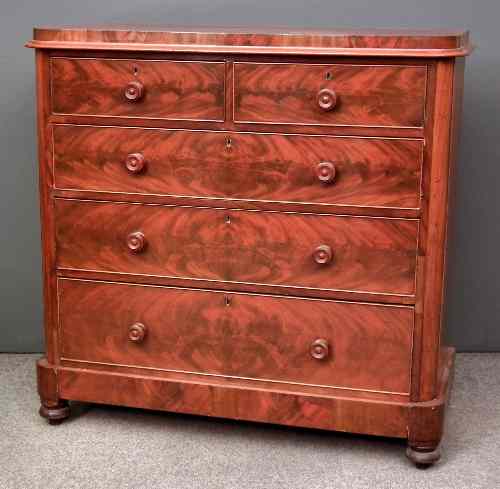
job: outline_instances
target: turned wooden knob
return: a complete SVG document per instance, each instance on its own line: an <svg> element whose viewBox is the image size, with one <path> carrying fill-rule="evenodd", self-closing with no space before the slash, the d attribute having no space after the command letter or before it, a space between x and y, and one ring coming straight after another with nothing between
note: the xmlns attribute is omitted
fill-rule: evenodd
<svg viewBox="0 0 500 489"><path fill-rule="evenodd" d="M317 165L316 169L316 173L319 180L324 183L330 183L334 181L336 174L336 169L334 164L330 162L321 162Z"/></svg>
<svg viewBox="0 0 500 489"><path fill-rule="evenodd" d="M336 93L332 90L328 89L323 89L318 92L317 101L319 108L325 111L329 111L335 108L337 101L337 97Z"/></svg>
<svg viewBox="0 0 500 489"><path fill-rule="evenodd" d="M144 250L146 246L146 241L145 237L143 233L139 231L133 232L128 235L126 240L127 246L132 253L138 253Z"/></svg>
<svg viewBox="0 0 500 489"><path fill-rule="evenodd" d="M139 343L143 341L146 335L147 330L146 329L145 325L141 323L135 323L129 327L128 332L128 337L130 341L137 343Z"/></svg>
<svg viewBox="0 0 500 489"><path fill-rule="evenodd" d="M321 338L314 340L311 344L310 349L310 353L313 358L319 360L323 360L328 356L329 352L329 345L327 340Z"/></svg>
<svg viewBox="0 0 500 489"><path fill-rule="evenodd" d="M132 81L127 84L125 91L125 95L126 99L132 102L139 101L143 97L144 93L144 86L141 82L137 81Z"/></svg>
<svg viewBox="0 0 500 489"><path fill-rule="evenodd" d="M145 170L146 162L143 154L139 153L132 153L127 155L125 162L126 168L130 173L137 174Z"/></svg>
<svg viewBox="0 0 500 489"><path fill-rule="evenodd" d="M315 250L313 254L313 258L316 263L323 265L323 264L327 264L331 262L333 258L333 253L331 247L327 245L319 245Z"/></svg>

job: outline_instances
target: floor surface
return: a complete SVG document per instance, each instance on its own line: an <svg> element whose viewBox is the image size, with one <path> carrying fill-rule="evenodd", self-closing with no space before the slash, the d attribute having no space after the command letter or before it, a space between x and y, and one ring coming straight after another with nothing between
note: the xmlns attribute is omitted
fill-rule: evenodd
<svg viewBox="0 0 500 489"><path fill-rule="evenodd" d="M1 354L0 359L0 489L290 489L421 488L500 489L500 354L461 354L457 356L455 380L447 419L442 461L428 470L417 470L404 456L405 445L400 441L248 423L114 407L79 404L74 405L75 415L59 426L51 426L37 414L39 404L36 392L34 364L39 355Z"/></svg>

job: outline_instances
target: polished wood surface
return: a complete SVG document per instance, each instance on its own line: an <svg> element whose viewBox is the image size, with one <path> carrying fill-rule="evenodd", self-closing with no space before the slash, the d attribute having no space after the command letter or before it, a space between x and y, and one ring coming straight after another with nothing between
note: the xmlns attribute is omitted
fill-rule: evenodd
<svg viewBox="0 0 500 489"><path fill-rule="evenodd" d="M333 125L412 127L422 127L424 120L424 109L426 78L426 68L421 66L387 65L313 64L265 63L234 63L234 119L238 122Z"/></svg>
<svg viewBox="0 0 500 489"><path fill-rule="evenodd" d="M203 131L180 131L130 128L86 127L71 125L55 125L53 129L55 187L66 189L198 197L213 199L231 199L288 203L292 202L331 205L416 209L420 204L420 180L423 144L420 140L341 137L302 136Z"/></svg>
<svg viewBox="0 0 500 489"><path fill-rule="evenodd" d="M454 351L443 346L444 297L448 230L464 71L463 56L471 50L467 32L309 31L200 28L104 28L37 28L32 46L37 48L37 99L44 282L46 357L36 364L42 415L54 424L70 415L68 400L96 402L404 438L408 440L408 457L420 467L437 461L452 373Z"/></svg>
<svg viewBox="0 0 500 489"><path fill-rule="evenodd" d="M33 39L27 46L42 49L88 49L172 52L245 53L259 53L289 55L353 55L372 56L449 57L466 55L472 50L468 31L434 30L356 29L358 30L295 29L288 27L246 27L214 26L198 27L180 26L150 27L116 26L72 27L38 27L34 29Z"/></svg>
<svg viewBox="0 0 500 489"><path fill-rule="evenodd" d="M57 227L58 267L65 269L95 270L226 281L359 291L413 295L414 291L418 220L367 218L227 210L131 204L103 203L58 199L55 203ZM137 231L143 234L147 247L141 254L129 251L128 235ZM331 247L335 258L329 263L317 264L314 255L318 246L326 244Z"/></svg>
<svg viewBox="0 0 500 489"><path fill-rule="evenodd" d="M51 64L52 111L57 114L91 115L190 120L217 121L224 120L224 63L207 62L146 61L142 60L65 58L53 57Z"/></svg>
<svg viewBox="0 0 500 489"><path fill-rule="evenodd" d="M409 390L413 311L412 307L384 306L304 299L277 298L269 296L188 290L136 285L64 280L59 280L60 324L63 358L108 364L130 365L169 370L278 381L408 394ZM131 325L136 331L134 344L129 339ZM313 358L310 353L314 343L318 347Z"/></svg>
<svg viewBox="0 0 500 489"><path fill-rule="evenodd" d="M444 408L448 399L453 367L453 350L443 350L443 367L439 374L438 396L433 401L412 403L396 399L394 395L381 401L380 394L365 393L360 398L355 391L337 391L323 388L320 393L311 393L284 386L268 385L261 382L240 380L237 386L232 379L199 376L194 383L191 375L166 372L156 376L153 371L130 374L125 369L102 368L86 364L84 368L64 366L58 369L60 395L64 399L138 407L254 421L403 438L410 438L415 451L425 449L425 445L418 444L418 437L436 436L441 437ZM50 372L50 366L42 359L38 365L44 367L43 372Z"/></svg>

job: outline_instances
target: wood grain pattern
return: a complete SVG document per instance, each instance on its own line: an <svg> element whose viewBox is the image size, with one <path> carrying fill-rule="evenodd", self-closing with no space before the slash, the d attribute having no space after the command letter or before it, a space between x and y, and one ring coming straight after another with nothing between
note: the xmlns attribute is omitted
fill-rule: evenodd
<svg viewBox="0 0 500 489"><path fill-rule="evenodd" d="M409 458L418 464L436 462L451 379L453 351L441 347L450 193L463 81L463 56L471 50L467 32L309 31L202 28L91 28L39 28L31 45L36 46L40 179L47 358L38 363L38 381L42 404L40 413L54 424L69 415L67 400L97 402L406 438Z"/></svg>
<svg viewBox="0 0 500 489"><path fill-rule="evenodd" d="M254 283L405 294L410 295L414 293L416 249L418 222L414 220L348 217L227 210L131 204L102 203L56 199L58 268L95 270ZM147 250L139 254L132 254L126 245L126 236L135 231L142 231L148 243ZM314 250L323 243L332 247L335 258L330 265L318 265L313 258Z"/></svg>
<svg viewBox="0 0 500 489"><path fill-rule="evenodd" d="M116 26L72 27L39 27L34 29L33 40L28 45L29 47L89 50L98 49L111 51L120 50L170 52L249 53L319 55L338 55L437 57L464 56L472 50L467 31L424 30L386 30L382 29L342 30L276 28L215 26L206 27L172 26L166 27L150 26L136 27Z"/></svg>
<svg viewBox="0 0 500 489"><path fill-rule="evenodd" d="M422 157L422 142L417 140L295 136L275 134L245 134L230 132L176 131L146 129L98 127L82 127L71 125L58 125L53 127L55 186L62 189L91 190L109 192L125 192L225 199L243 199L286 203L290 202L399 208L418 208L420 197L420 177ZM325 184L318 175L318 165L326 161L335 163L335 179L329 184ZM139 175L132 174L127 167L129 155L140 154L144 161Z"/></svg>
<svg viewBox="0 0 500 489"><path fill-rule="evenodd" d="M246 63L234 63L234 121L239 122L332 125L415 127L423 127L425 96L426 70L423 66L359 65L333 64ZM317 98L320 91L326 89L334 90L337 97L337 104L333 110L324 111L319 107Z"/></svg>
<svg viewBox="0 0 500 489"><path fill-rule="evenodd" d="M59 281L60 311L60 327L62 334L62 356L66 359L146 367L240 377L408 394L409 388L413 311L412 307L370 305L340 302L189 290L149 286L104 283L63 279ZM331 353L321 361L310 357L310 346L319 337L329 342ZM132 344L129 339L129 326L140 322L148 330L142 344Z"/></svg>
<svg viewBox="0 0 500 489"><path fill-rule="evenodd" d="M51 63L52 112L63 114L133 117L192 120L217 121L224 121L224 63L212 62L195 62L149 61L130 59L104 59L65 58L53 57ZM125 91L130 82L140 82L143 86L143 95L137 100L126 100Z"/></svg>
<svg viewBox="0 0 500 489"><path fill-rule="evenodd" d="M347 397L328 396L324 389L322 396L286 392L276 389L240 388L232 381L230 385L213 380L192 382L179 380L178 375L161 378L112 373L103 371L63 368L60 372L60 385L61 393L66 399L119 405L193 414L288 425L405 438L407 434L407 409L404 403L384 403L367 398L354 400Z"/></svg>

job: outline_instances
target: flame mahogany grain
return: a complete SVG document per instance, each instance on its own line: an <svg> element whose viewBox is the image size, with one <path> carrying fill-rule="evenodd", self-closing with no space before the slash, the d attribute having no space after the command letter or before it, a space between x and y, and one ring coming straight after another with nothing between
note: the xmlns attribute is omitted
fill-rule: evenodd
<svg viewBox="0 0 500 489"><path fill-rule="evenodd" d="M411 307L385 306L305 299L298 299L122 284L110 284L62 279L59 285L62 356L67 359L116 364L136 365L154 368L301 383L408 394L409 390L413 311ZM322 362L310 356L311 343L318 338L326 338L332 351ZM141 345L129 343L129 327L140 322L148 331Z"/></svg>
<svg viewBox="0 0 500 489"><path fill-rule="evenodd" d="M55 203L57 232L58 268L106 271L253 283L413 295L414 291L418 221L403 219L362 218L346 216L277 213L133 204L101 203L85 201L57 199ZM133 232L142 232L148 244L146 251L133 255L126 245L127 236ZM312 256L317 247L323 244L331 246L334 258L330 264L318 265Z"/></svg>
<svg viewBox="0 0 500 489"><path fill-rule="evenodd" d="M36 48L37 94L46 356L37 363L40 414L55 424L69 415L68 400L113 404L404 438L408 441L408 457L420 467L437 461L453 367L454 350L443 346L444 291L454 162L458 137L465 55L472 50L467 32L419 31L292 31L287 29L91 27L36 29L31 46ZM144 247L136 254L127 247L127 236L144 236Z"/></svg>
<svg viewBox="0 0 500 489"><path fill-rule="evenodd" d="M241 199L287 203L291 202L351 206L365 206L385 208L418 208L420 200L420 179L423 143L418 140L285 135L277 134L245 134L233 132L182 131L148 129L99 127L81 127L73 125L55 125L53 129L55 186L61 189L88 190L107 192L126 192L225 199ZM317 173L318 164L329 160L335 164L335 180L329 184L322 183ZM125 164L129 155L143 155L145 168L137 175L131 175ZM229 138L232 145L225 144Z"/></svg>
<svg viewBox="0 0 500 489"><path fill-rule="evenodd" d="M217 26L203 27L173 26L163 27L96 26L92 27L35 27L33 39L27 46L43 49L57 49L142 51L204 53L269 53L285 55L330 55L350 56L354 55L371 56L449 57L466 55L472 50L468 31L451 31L423 29L417 30L371 29L346 30L294 29L287 27L239 27Z"/></svg>
<svg viewBox="0 0 500 489"><path fill-rule="evenodd" d="M346 64L316 65L279 63L234 63L234 118L236 122L328 125L381 126L406 127L422 127L424 122L425 89L426 83L426 68L421 66L348 65ZM335 92L337 100L335 107L330 110L323 110L318 105L318 94L327 88ZM326 78L331 74L331 80Z"/></svg>
<svg viewBox="0 0 500 489"><path fill-rule="evenodd" d="M217 121L224 121L224 63L216 62L189 62L129 60L121 59L90 59L53 57L51 64L52 111L57 114L91 115L190 120ZM137 100L126 100L125 91L130 82L141 82L144 94Z"/></svg>

